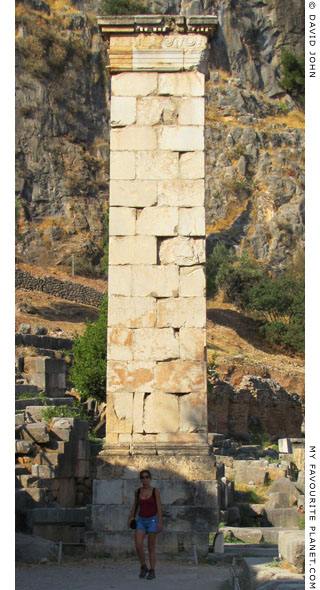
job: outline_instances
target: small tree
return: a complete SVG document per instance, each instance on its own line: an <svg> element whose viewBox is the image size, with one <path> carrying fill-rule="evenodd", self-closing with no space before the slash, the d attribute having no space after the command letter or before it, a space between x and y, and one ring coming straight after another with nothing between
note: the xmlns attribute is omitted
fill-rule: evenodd
<svg viewBox="0 0 320 590"><path fill-rule="evenodd" d="M99 313L99 319L95 322L87 322L85 331L82 336L76 335L72 351L74 358L70 372L70 376L75 388L79 393L83 402L90 397L100 401L105 401L106 395L106 365L107 343L107 296L104 296Z"/></svg>
<svg viewBox="0 0 320 590"><path fill-rule="evenodd" d="M254 262L246 251L243 251L242 255L237 261L232 264L228 264L220 267L217 277L218 286L223 289L227 300L233 303L239 308L243 310L248 309L249 301L249 291L254 284L265 276L265 269L259 264Z"/></svg>
<svg viewBox="0 0 320 590"><path fill-rule="evenodd" d="M206 267L207 295L213 297L215 296L218 291L219 286L218 284L217 277L220 269L225 267L228 265L233 263L235 259L235 256L232 249L226 247L223 242L218 242L214 247L212 252L207 260Z"/></svg>
<svg viewBox="0 0 320 590"><path fill-rule="evenodd" d="M281 70L282 76L280 82L283 88L298 102L303 106L305 102L305 58L304 54L298 58L294 54L289 51L284 51L281 58Z"/></svg>
<svg viewBox="0 0 320 590"><path fill-rule="evenodd" d="M149 14L150 12L147 6L143 3L138 1L132 0L102 0L99 7L102 14L111 15L116 15L139 14Z"/></svg>

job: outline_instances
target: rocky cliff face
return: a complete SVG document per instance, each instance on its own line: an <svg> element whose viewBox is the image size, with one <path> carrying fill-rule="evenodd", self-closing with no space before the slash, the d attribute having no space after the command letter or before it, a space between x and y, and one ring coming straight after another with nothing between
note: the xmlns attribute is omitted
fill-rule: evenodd
<svg viewBox="0 0 320 590"><path fill-rule="evenodd" d="M207 216L209 252L216 239L223 239L239 249L246 247L256 258L266 260L270 267L279 270L289 262L293 253L303 247L304 234L303 177L303 148L304 142L302 113L295 113L296 106L283 92L279 84L279 63L282 49L288 49L299 55L303 52L303 0L290 0L289 5L279 0L149 0L148 5L154 13L218 14L220 27L211 43L210 76L207 85ZM17 4L17 173L18 229L17 256L26 263L69 266L71 253L75 253L78 271L100 269L105 234L104 215L108 199L109 108L107 94L108 81L105 68L107 57L95 21L99 0L73 0L72 4L55 0L19 0Z"/></svg>

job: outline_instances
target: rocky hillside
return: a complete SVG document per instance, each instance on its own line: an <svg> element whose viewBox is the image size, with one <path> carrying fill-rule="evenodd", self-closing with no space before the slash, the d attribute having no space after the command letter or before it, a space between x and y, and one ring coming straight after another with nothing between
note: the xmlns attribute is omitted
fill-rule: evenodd
<svg viewBox="0 0 320 590"><path fill-rule="evenodd" d="M108 181L109 119L107 57L95 20L99 5L98 0L17 0L16 33L17 107L17 257L21 262L43 266L71 268L71 253L75 255L76 272L103 276L101 264L106 236L105 214L108 201ZM304 45L303 31L304 23L302 0L289 0L290 8L280 0L264 1L248 0L148 0L149 8L155 13L218 14L220 27L211 43L210 78L207 83L207 226L209 250L218 238L230 243L237 249L246 248L258 259L265 260L274 271L285 267L295 252L303 249L304 237L303 157L304 135L303 114L279 86L281 53L285 48L300 56Z"/></svg>

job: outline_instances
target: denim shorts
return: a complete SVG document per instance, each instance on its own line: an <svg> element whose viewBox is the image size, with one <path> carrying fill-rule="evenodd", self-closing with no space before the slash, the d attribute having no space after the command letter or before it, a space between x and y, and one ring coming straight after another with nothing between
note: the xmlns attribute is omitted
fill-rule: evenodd
<svg viewBox="0 0 320 590"><path fill-rule="evenodd" d="M137 526L136 530L142 530L146 532L147 533L157 533L158 531L158 516L157 515L148 518L144 518L139 516L137 520Z"/></svg>

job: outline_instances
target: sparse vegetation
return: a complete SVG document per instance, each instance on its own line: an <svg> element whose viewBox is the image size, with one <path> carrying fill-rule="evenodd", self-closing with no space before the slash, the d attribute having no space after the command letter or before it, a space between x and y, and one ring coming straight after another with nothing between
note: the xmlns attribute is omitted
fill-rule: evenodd
<svg viewBox="0 0 320 590"><path fill-rule="evenodd" d="M99 7L101 14L110 15L115 15L138 14L149 14L150 12L147 5L141 2L133 0L102 0Z"/></svg>
<svg viewBox="0 0 320 590"><path fill-rule="evenodd" d="M305 58L304 54L299 57L297 57L289 51L284 51L281 57L281 72L282 76L280 82L283 88L303 107L305 103Z"/></svg>
<svg viewBox="0 0 320 590"><path fill-rule="evenodd" d="M43 410L42 411L42 417L45 422L51 422L52 419L56 417L63 417L80 418L80 409L77 407L71 407L66 405L62 405L58 406L49 407Z"/></svg>

